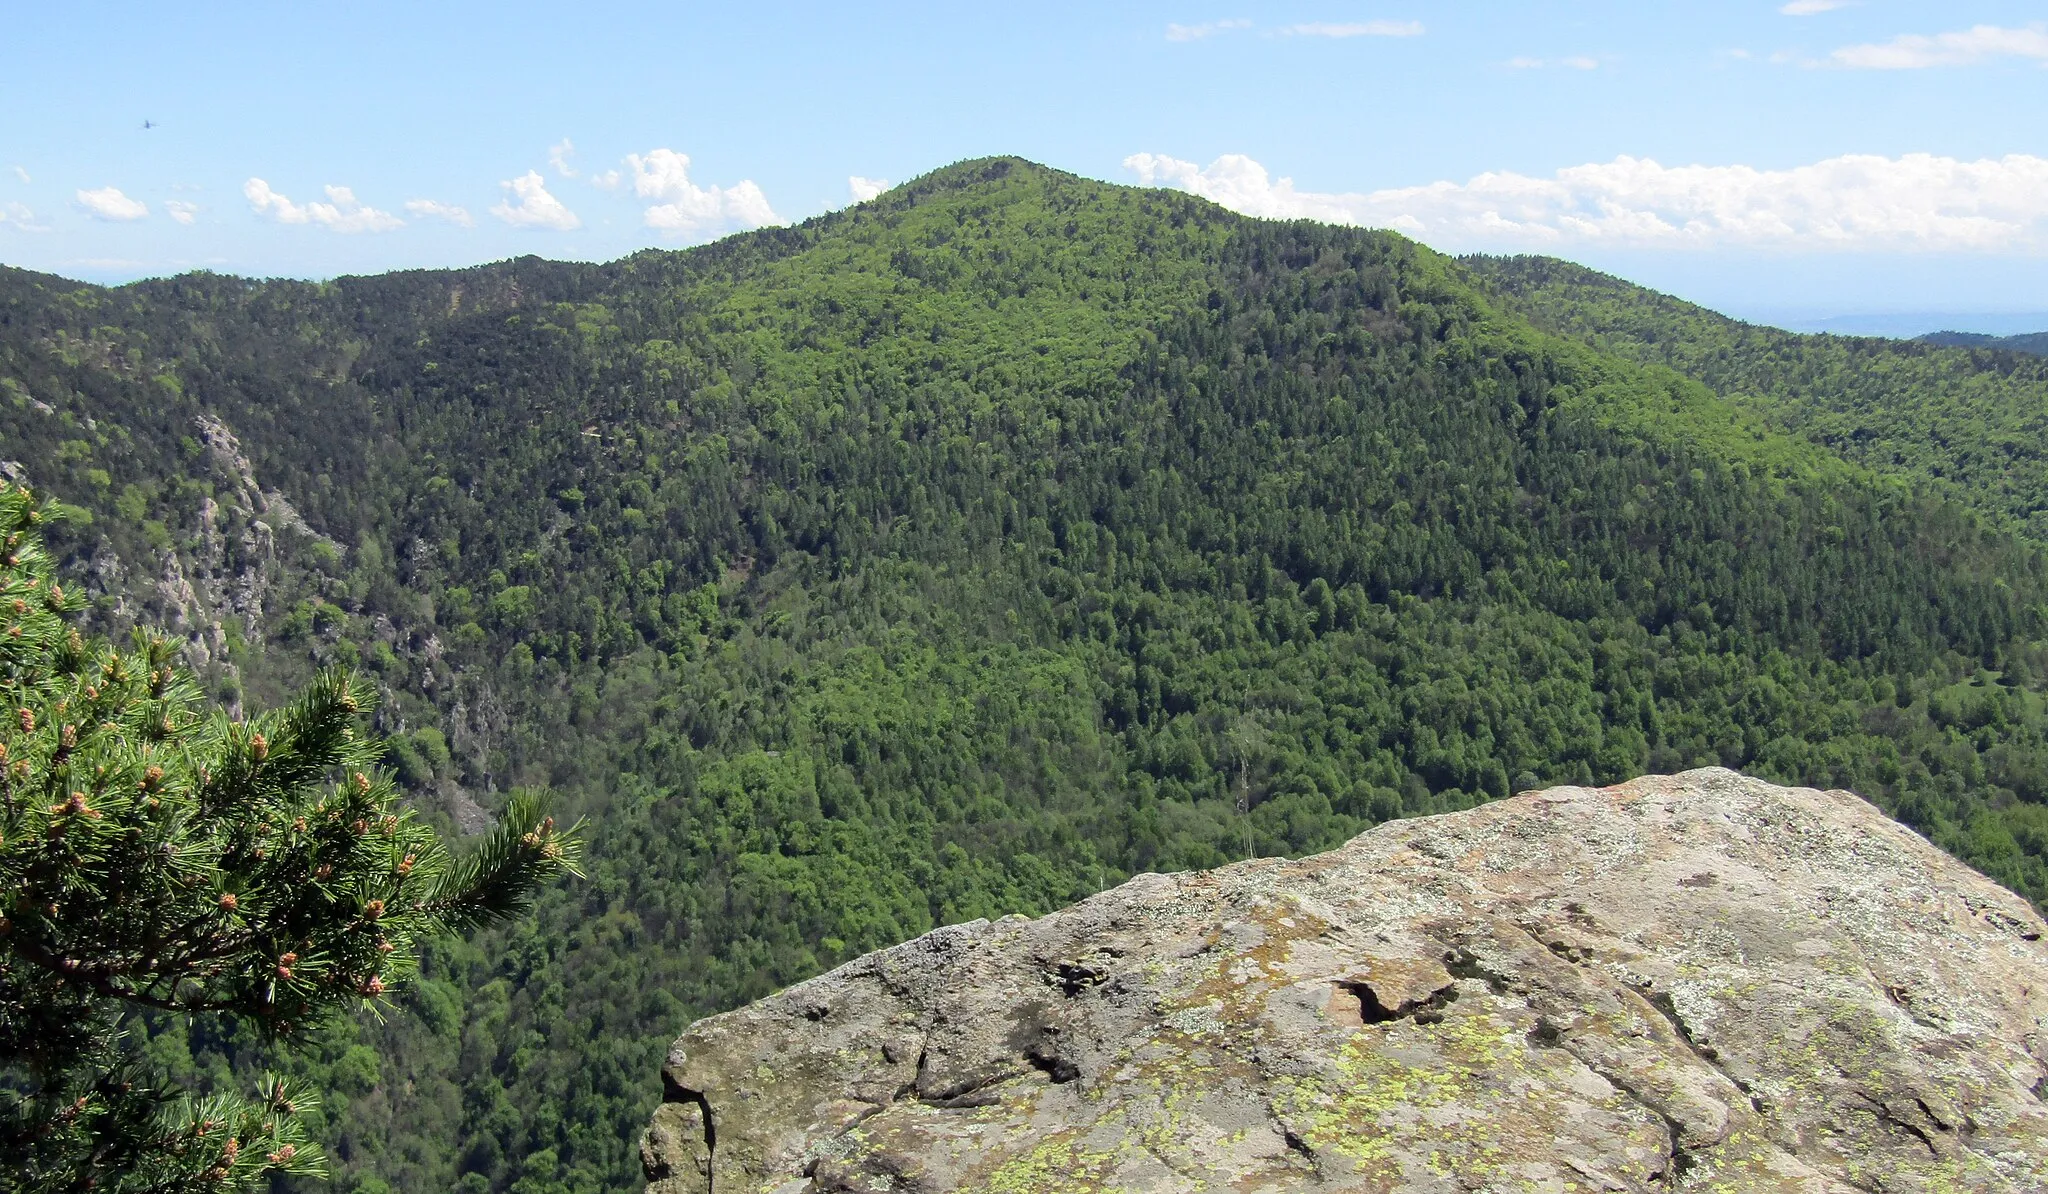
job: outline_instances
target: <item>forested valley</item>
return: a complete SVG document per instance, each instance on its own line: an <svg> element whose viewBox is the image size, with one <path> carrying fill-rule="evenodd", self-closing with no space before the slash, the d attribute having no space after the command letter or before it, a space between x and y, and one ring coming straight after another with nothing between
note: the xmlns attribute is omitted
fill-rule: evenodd
<svg viewBox="0 0 2048 1194"><path fill-rule="evenodd" d="M2005 351L1792 335L1741 325L1557 261L1448 258L1392 233L1247 219L1187 195L1097 184L1011 158L963 163L805 224L595 266L536 260L302 284L194 274L111 289L0 270L0 453L11 473L62 500L64 571L90 587L96 628L170 627L219 702L272 704L329 662L356 664L382 689L386 762L420 808L454 831L534 787L586 822L588 879L555 886L527 920L433 949L391 1015L362 1017L280 1061L219 1023L148 1033L148 1056L195 1086L242 1085L271 1063L329 1093L319 1117L335 1190L600 1191L632 1187L664 1046L688 1022L948 921L1048 911L1137 873L1326 848L1386 819L1459 809L1530 787L1722 764L1775 780L1853 789L2037 904L2048 897L2048 492L2041 454L2048 362Z"/></svg>

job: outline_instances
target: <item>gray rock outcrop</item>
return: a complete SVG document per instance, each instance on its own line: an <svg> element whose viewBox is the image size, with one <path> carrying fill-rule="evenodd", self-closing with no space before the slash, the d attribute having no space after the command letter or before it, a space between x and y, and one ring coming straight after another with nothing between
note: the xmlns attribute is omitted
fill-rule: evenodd
<svg viewBox="0 0 2048 1194"><path fill-rule="evenodd" d="M1557 788L1451 815L1387 824L1319 857L1248 862L1205 873L1142 876L1053 916L948 927L692 1027L673 1045L665 1071L667 1095L641 1145L652 1194L823 1194L828 1191L1915 1191L2048 1189L2048 942L2033 910L1849 793L1788 789L1713 768L1601 789Z"/></svg>

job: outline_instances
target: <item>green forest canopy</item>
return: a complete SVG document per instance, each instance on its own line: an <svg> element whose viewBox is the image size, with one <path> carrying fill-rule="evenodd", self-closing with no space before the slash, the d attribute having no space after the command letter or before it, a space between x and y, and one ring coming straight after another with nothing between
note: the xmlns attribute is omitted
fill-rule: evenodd
<svg viewBox="0 0 2048 1194"><path fill-rule="evenodd" d="M1940 331L1917 337L1920 341L1944 346L2000 349L2037 355L2048 355L2048 331L2001 336L1955 331Z"/></svg>
<svg viewBox="0 0 2048 1194"><path fill-rule="evenodd" d="M1801 335L1742 322L1568 262L1538 257L1472 257L1463 262L1501 302L1541 328L1634 360L1664 365L1701 380L1729 401L1759 413L1769 424L1881 472L1936 481L1951 496L2021 528L2038 542L2048 537L2048 361L2006 350L2019 345L1970 343L1967 351L1942 346L1934 336L1911 342L1865 337Z"/></svg>
<svg viewBox="0 0 2048 1194"><path fill-rule="evenodd" d="M1765 334L1556 263L1454 261L1390 233L1246 219L1186 195L1096 184L1011 158L964 163L806 224L596 266L534 260L310 284L191 275L108 290L11 270L0 274L0 430L7 456L88 515L68 565L98 586L101 617L180 621L163 561L232 610L218 628L191 626L218 697L271 699L324 663L356 661L380 679L390 762L426 806L458 813L516 785L548 786L590 823L589 880L545 897L531 924L429 952L408 1015L339 1031L288 1064L321 1088L337 1189L597 1190L631 1185L664 1045L687 1022L946 921L1056 908L1135 872L1326 848L1386 818L1462 808L1525 786L1724 764L1776 779L1856 789L2030 899L2048 898L2048 676L2034 448L2048 377L2012 354ZM156 1057L202 1085L262 1066L254 1041L205 1028L153 1038Z"/></svg>

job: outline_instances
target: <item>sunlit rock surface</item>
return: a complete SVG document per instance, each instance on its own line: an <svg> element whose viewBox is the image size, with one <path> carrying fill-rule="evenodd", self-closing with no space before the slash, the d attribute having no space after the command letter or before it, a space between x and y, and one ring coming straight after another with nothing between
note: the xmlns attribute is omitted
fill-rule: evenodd
<svg viewBox="0 0 2048 1194"><path fill-rule="evenodd" d="M642 1148L652 1194L857 1191L2048 1190L2047 945L2035 912L1849 793L1782 788L1714 768L1603 789L1557 788L1446 816L1390 823L1322 856L1136 879L1063 912L946 928L688 1029L668 1055L667 1091Z"/></svg>

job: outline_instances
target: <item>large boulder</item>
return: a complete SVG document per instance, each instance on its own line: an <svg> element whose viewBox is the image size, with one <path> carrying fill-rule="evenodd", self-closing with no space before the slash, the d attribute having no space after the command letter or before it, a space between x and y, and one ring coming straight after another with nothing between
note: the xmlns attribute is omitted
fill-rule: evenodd
<svg viewBox="0 0 2048 1194"><path fill-rule="evenodd" d="M1602 789L1552 788L1456 814L1387 824L1331 852L1297 861L1259 860L1204 873L1142 876L1058 914L946 927L688 1029L668 1054L665 1100L641 1146L652 1194L857 1191L2048 1190L2047 927L2025 902L1967 869L1852 794L1778 787L1713 768Z"/></svg>

